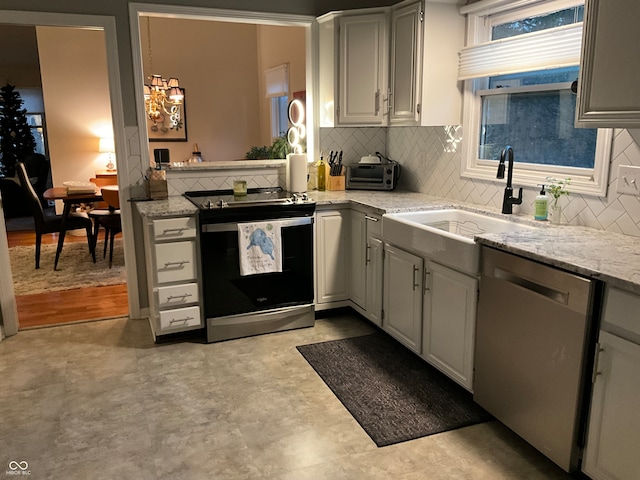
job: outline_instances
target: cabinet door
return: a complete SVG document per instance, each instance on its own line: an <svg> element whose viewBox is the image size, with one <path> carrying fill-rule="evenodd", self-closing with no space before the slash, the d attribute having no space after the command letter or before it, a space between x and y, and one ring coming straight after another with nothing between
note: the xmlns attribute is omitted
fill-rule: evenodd
<svg viewBox="0 0 640 480"><path fill-rule="evenodd" d="M366 292L367 288L366 281L366 260L367 252L366 245L367 241L366 234L366 217L364 213L353 210L351 212L351 236L350 241L351 245L350 260L350 300L360 307L366 310Z"/></svg>
<svg viewBox="0 0 640 480"><path fill-rule="evenodd" d="M349 282L347 270L349 226L348 222L349 216L348 212L334 211L318 212L316 216L317 274L317 302L321 303L348 300L349 296Z"/></svg>
<svg viewBox="0 0 640 480"><path fill-rule="evenodd" d="M600 332L596 380L594 384L583 471L595 480L626 480L637 479L640 471L640 419L637 410L640 393L640 346L606 332Z"/></svg>
<svg viewBox="0 0 640 480"><path fill-rule="evenodd" d="M425 281L424 314L425 321L422 342L423 357L429 362L448 376L468 389L472 389L475 326L478 282L476 278L465 275L433 262L427 262Z"/></svg>
<svg viewBox="0 0 640 480"><path fill-rule="evenodd" d="M391 245L385 243L384 278L384 306L383 329L409 348L417 353L421 351L422 303L422 291L423 259Z"/></svg>
<svg viewBox="0 0 640 480"><path fill-rule="evenodd" d="M392 11L391 18L390 99L389 97L390 120L391 124L417 125L419 121L419 87L421 83L421 53L422 31L422 1L417 3Z"/></svg>
<svg viewBox="0 0 640 480"><path fill-rule="evenodd" d="M378 326L382 326L383 294L383 242L379 238L369 237L367 242L366 277L366 317Z"/></svg>
<svg viewBox="0 0 640 480"><path fill-rule="evenodd" d="M576 126L589 128L608 127L640 128L640 58L637 47L640 43L640 31L637 27L637 22L640 17L640 3L636 0L619 0L615 1L597 0L586 0L585 5L585 15L580 75L576 113Z"/></svg>
<svg viewBox="0 0 640 480"><path fill-rule="evenodd" d="M386 94L387 60L387 49L386 18L384 13L344 17L339 19L339 103L338 122L342 124L385 125L384 104Z"/></svg>

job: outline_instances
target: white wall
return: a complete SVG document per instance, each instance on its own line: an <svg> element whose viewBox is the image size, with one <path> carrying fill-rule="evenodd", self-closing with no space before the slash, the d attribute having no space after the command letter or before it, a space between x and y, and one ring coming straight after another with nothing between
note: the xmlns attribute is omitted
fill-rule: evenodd
<svg viewBox="0 0 640 480"><path fill-rule="evenodd" d="M97 171L104 170L107 161L106 154L98 152L99 137L113 135L108 82L104 33L99 30L53 27L37 27L38 45L50 159L53 184L57 186L66 181L88 181Z"/></svg>
<svg viewBox="0 0 640 480"><path fill-rule="evenodd" d="M259 90L256 42L256 25L235 23L161 18L150 18L153 72L151 70L148 47L146 17L140 22L145 82L152 73L167 78L171 76L179 78L180 84L186 90L187 142L149 142L150 156L153 162L153 148L170 148L171 161L187 161L193 150L193 144L197 143L205 161L225 161L243 158L251 146L259 142L258 94Z"/></svg>
<svg viewBox="0 0 640 480"><path fill-rule="evenodd" d="M258 26L257 35L258 61L258 68L260 84L260 145L271 145L270 112L270 99L264 98L265 86L265 70L287 63L289 64L289 94L306 90L306 80L305 29L300 27L263 26Z"/></svg>

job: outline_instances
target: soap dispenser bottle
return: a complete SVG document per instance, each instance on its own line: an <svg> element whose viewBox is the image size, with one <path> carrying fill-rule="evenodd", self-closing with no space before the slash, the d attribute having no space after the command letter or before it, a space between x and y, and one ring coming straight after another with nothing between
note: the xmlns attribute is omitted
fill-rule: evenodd
<svg viewBox="0 0 640 480"><path fill-rule="evenodd" d="M541 185L541 191L536 197L534 204L534 220L547 220L548 216L548 201L549 199L546 193L544 185Z"/></svg>

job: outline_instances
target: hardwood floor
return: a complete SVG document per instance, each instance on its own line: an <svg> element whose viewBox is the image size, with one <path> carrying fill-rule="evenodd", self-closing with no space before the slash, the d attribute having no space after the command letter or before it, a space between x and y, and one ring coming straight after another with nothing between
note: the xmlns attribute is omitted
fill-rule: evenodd
<svg viewBox="0 0 640 480"><path fill-rule="evenodd" d="M20 296L16 297L20 330L61 324L110 318L128 315L127 285L119 285L83 288ZM35 244L35 233L31 231L7 232L9 248L17 246L29 246ZM48 234L42 236L42 243L57 243L59 234ZM65 242L86 242L86 236L66 235ZM99 246L102 241L102 236L99 240Z"/></svg>

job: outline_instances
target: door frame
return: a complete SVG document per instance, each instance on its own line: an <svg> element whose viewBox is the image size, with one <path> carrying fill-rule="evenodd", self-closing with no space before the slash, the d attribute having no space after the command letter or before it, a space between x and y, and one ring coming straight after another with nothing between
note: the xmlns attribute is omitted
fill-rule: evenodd
<svg viewBox="0 0 640 480"><path fill-rule="evenodd" d="M130 181L127 166L127 152L123 105L115 17L111 16L41 12L12 11L5 10L0 12L1 23L13 25L62 27L100 29L104 32L111 111L118 172L118 180L122 202L123 236L125 261L127 276L129 313L132 318L138 318L140 312L132 216L131 204L128 202ZM4 334L9 335L17 333L18 327L17 312L14 319L11 315L5 319L5 302L9 311L16 304L13 289L5 294L4 284L12 284L12 273L10 267L0 271L0 286L3 286L3 292L1 297L4 328ZM0 258L8 257L8 246L3 218L2 223L3 228L0 234ZM0 204L0 214L4 214Z"/></svg>

